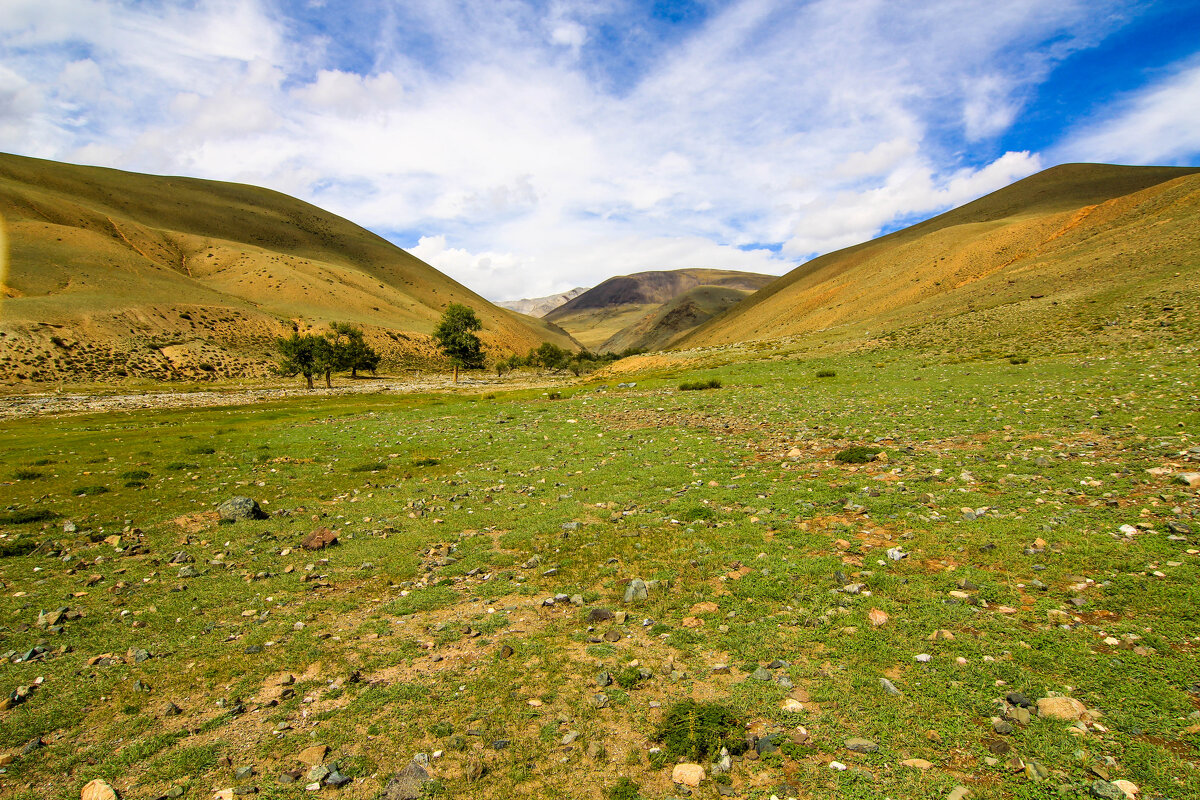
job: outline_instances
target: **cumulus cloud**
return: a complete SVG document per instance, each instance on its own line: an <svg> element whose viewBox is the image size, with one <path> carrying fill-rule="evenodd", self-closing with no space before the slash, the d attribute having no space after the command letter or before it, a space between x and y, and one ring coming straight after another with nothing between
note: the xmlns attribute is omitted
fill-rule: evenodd
<svg viewBox="0 0 1200 800"><path fill-rule="evenodd" d="M496 299L541 295L628 272L683 267L724 267L780 274L809 256L870 238L900 221L962 203L1041 168L1038 154L991 149L1056 62L1098 41L1125 0L943 0L938 4L868 0L727 0L704 5L708 18L685 29L661 30L638 0L558 0L552 3L481 0L417 0L363 11L354 31L304 26L268 0L223 0L187 5L89 0L9 0L0 22L0 149L134 169L258 183L300 196L387 236L482 294ZM1192 87L1184 79L1158 99L1147 97L1079 143L1099 152L1131 138L1131 119L1182 142L1191 112L1167 113ZM337 57L337 44L363 42L354 66Z"/></svg>

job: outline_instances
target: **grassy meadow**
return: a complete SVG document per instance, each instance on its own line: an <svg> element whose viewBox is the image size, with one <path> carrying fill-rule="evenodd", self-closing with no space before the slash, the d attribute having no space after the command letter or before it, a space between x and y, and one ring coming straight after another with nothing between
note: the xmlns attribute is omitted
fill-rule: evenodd
<svg viewBox="0 0 1200 800"><path fill-rule="evenodd" d="M1199 798L1200 498L1174 476L1200 470L1197 348L1180 341L1159 347L1018 358L929 358L902 350L750 361L581 382L545 390L477 395L323 397L241 408L148 411L1 423L0 693L26 688L24 700L0 713L0 797L75 798L88 780L104 777L127 798L207 797L224 788L269 799L308 796L309 766L296 757L315 744L350 782L319 795L372 799L417 752L431 754L426 796L501 798L719 797L936 798L964 785L976 799L1088 796L1097 780L1130 780L1145 798ZM655 736L667 709L687 698L732 709L742 736L773 737L778 747L747 751L692 790L671 783L674 759ZM1021 714L1002 702L1007 694L1076 697L1089 711L1080 723ZM270 518L218 525L214 506L236 494L255 498ZM340 534L337 546L309 552L299 542L320 527ZM650 583L647 599L624 603L625 587L635 577ZM853 445L884 457L846 464L835 456ZM850 737L871 739L877 752L849 752ZM680 392L681 382L712 382L718 388Z"/></svg>

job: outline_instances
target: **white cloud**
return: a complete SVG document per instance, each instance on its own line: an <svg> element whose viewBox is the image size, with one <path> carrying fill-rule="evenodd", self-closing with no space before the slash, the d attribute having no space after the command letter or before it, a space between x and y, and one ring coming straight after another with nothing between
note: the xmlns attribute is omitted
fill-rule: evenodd
<svg viewBox="0 0 1200 800"><path fill-rule="evenodd" d="M183 6L75 0L9 0L0 29L0 149L121 167L258 183L297 195L383 233L400 232L415 253L487 297L536 296L638 270L702 266L782 273L802 258L872 237L895 220L937 212L1039 169L1036 153L966 158L960 148L991 140L1010 126L1030 90L1063 55L1097 40L1114 1L946 0L938 4L847 0L731 0L680 41L660 42L628 19L645 9L635 0L560 0L551 4L481 0L417 0L390 6L364 43L371 68L363 75L331 60L341 32L332 29L297 40L296 27L263 0L224 0ZM755 247L761 242L783 246L781 254Z"/></svg>
<svg viewBox="0 0 1200 800"><path fill-rule="evenodd" d="M1127 98L1106 114L1083 125L1055 151L1065 160L1113 162L1135 164L1193 164L1200 155L1200 63L1193 62L1176 69L1174 73L1151 86Z"/></svg>

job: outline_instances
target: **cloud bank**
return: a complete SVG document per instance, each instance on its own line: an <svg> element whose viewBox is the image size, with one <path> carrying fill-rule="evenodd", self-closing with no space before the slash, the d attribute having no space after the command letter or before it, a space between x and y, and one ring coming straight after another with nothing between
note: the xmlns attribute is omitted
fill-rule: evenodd
<svg viewBox="0 0 1200 800"><path fill-rule="evenodd" d="M539 296L636 270L715 266L780 274L811 256L854 243L985 194L1049 165L1040 151L1002 141L1059 63L1098 44L1133 16L1138 4L1115 0L886 2L882 0L735 0L651 5L633 0L510 0L418 0L329 5L227 0L183 4L89 0L9 0L0 22L0 149L61 160L261 184L302 197L381 233L491 299ZM1094 114L1050 153L1056 161L1085 157L1141 163L1195 159L1200 68L1194 64L1127 96L1111 115Z"/></svg>

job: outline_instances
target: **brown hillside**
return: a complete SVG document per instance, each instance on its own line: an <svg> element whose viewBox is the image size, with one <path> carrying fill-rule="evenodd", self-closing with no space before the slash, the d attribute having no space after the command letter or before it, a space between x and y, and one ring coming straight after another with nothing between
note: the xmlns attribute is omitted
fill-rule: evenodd
<svg viewBox="0 0 1200 800"><path fill-rule="evenodd" d="M654 351L666 349L674 340L749 296L750 290L710 286L698 286L651 310L640 319L615 334L599 348L601 352L620 352L631 349Z"/></svg>
<svg viewBox="0 0 1200 800"><path fill-rule="evenodd" d="M611 278L548 313L543 319L560 326L586 347L599 351L610 349L608 342L615 340L622 331L657 313L661 306L698 287L706 286L752 293L776 280L775 276L736 271L697 268L667 271L649 271Z"/></svg>
<svg viewBox="0 0 1200 800"><path fill-rule="evenodd" d="M339 320L362 326L370 342L383 354L385 367L435 363L438 357L428 337L446 305L458 301L476 309L485 325L481 335L490 350L523 352L545 340L574 345L561 331L496 307L423 262L357 225L292 197L258 187L188 178L153 176L0 154L0 215L8 234L10 261L0 321L0 378L10 381L91 380L133 377L160 379L265 375L274 336Z"/></svg>
<svg viewBox="0 0 1200 800"><path fill-rule="evenodd" d="M1040 319L1045 326L1069 311L1069 303L1108 290L1114 283L1148 281L1155 275L1197 269L1200 247L1200 169L1071 164L1052 168L969 204L888 236L814 259L678 340L675 347L686 348L782 338L848 325L893 329L1000 307L1014 320Z"/></svg>

